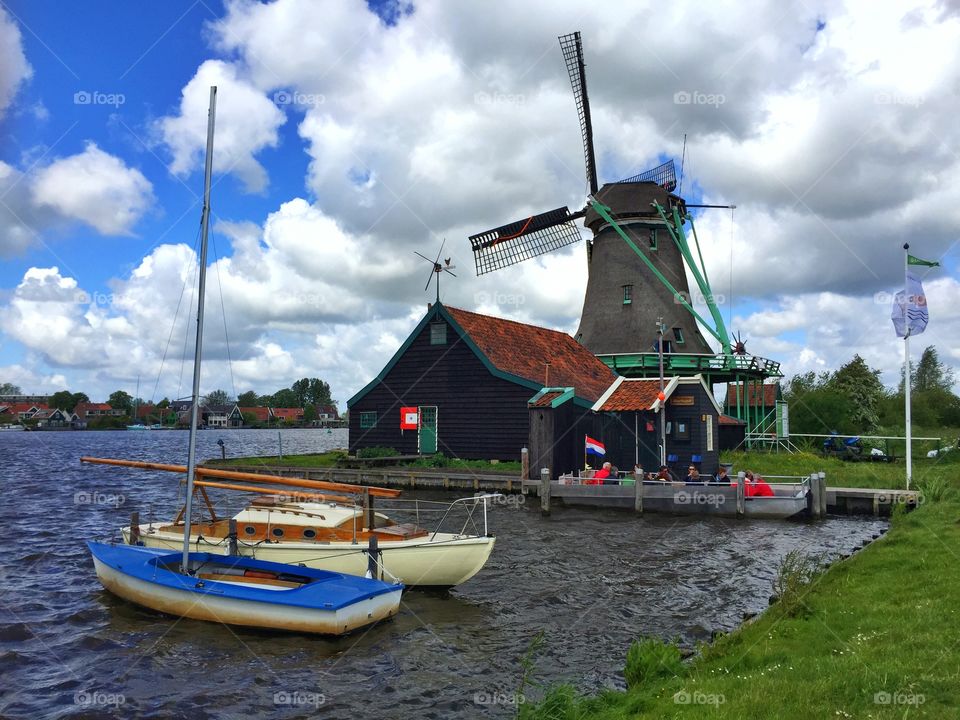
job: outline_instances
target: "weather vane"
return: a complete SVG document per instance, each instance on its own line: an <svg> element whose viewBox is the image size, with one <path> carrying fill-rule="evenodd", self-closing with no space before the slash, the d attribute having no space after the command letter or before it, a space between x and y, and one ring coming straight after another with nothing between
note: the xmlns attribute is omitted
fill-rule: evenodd
<svg viewBox="0 0 960 720"><path fill-rule="evenodd" d="M451 258L445 258L442 265L440 261L445 241L445 237L439 250L436 259L432 261L427 257L416 251L414 251L416 255L432 264L432 268L424 289L425 292L436 275L436 302L440 302L439 292L440 276L441 272L446 272L455 278L457 276L452 271L457 266L451 265Z"/></svg>

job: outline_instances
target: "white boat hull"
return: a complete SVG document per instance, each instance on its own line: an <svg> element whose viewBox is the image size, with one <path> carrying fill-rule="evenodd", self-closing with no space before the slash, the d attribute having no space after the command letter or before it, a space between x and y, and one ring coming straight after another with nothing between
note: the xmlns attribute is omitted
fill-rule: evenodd
<svg viewBox="0 0 960 720"><path fill-rule="evenodd" d="M460 536L438 532L431 541L431 536L399 541L380 542L385 580L397 580L408 586L428 586L451 587L467 581L483 568L489 558L495 543L495 537ZM284 542L250 545L239 543L238 554L263 560L311 567L354 575L365 575L367 567L366 545L347 542ZM182 548L182 534L159 531L149 525L140 525L140 539L145 547L175 550ZM223 554L226 549L224 542L198 541L198 537L193 535L190 549ZM130 541L129 527L123 527L122 532L125 543Z"/></svg>
<svg viewBox="0 0 960 720"><path fill-rule="evenodd" d="M286 631L341 635L390 617L397 613L402 589L365 599L343 608L332 610L272 605L268 603L198 594L150 583L123 573L95 558L94 562L96 573L104 588L122 599L159 612L179 617L237 625Z"/></svg>

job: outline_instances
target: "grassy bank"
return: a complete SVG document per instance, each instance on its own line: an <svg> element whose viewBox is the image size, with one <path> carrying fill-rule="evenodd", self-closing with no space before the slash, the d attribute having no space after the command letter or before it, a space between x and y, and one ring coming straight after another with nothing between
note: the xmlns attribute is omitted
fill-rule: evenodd
<svg viewBox="0 0 960 720"><path fill-rule="evenodd" d="M815 576L808 584L796 584L788 574L783 599L754 621L706 647L690 662L681 663L678 651L655 640L640 642L629 651L625 672L629 687L626 692L607 692L595 697L578 697L569 686L554 687L540 703L519 708L522 718L690 718L828 718L960 717L960 485L955 474L960 465L955 458L916 469L917 484L926 490L924 502L916 512L894 515L891 532L862 551ZM873 478L891 478L901 468L881 468ZM764 471L764 456L748 457L753 469Z"/></svg>
<svg viewBox="0 0 960 720"><path fill-rule="evenodd" d="M225 460L213 459L204 463L213 467L225 465L251 467L275 467L279 466L309 468L358 467L355 460L348 465L346 452L341 450L318 454L284 455L282 459L277 456L257 456L230 458ZM401 465L389 465L371 464L370 469L401 468L415 468L437 470L445 470L451 472L466 472L472 470L500 474L519 473L521 469L520 462L494 462L483 460L467 460L446 457L440 454L406 462Z"/></svg>

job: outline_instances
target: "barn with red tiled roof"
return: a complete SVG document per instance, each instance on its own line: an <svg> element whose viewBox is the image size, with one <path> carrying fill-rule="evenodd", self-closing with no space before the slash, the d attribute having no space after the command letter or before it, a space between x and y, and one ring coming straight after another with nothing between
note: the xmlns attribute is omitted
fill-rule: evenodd
<svg viewBox="0 0 960 720"><path fill-rule="evenodd" d="M459 458L517 460L528 441L529 426L528 401L546 386L570 389L571 402L585 413L616 378L612 371L567 333L454 308L434 304L379 375L349 400L350 452L373 446L391 447L403 454L431 454L437 452ZM416 414L416 426L401 430L401 419L412 411Z"/></svg>

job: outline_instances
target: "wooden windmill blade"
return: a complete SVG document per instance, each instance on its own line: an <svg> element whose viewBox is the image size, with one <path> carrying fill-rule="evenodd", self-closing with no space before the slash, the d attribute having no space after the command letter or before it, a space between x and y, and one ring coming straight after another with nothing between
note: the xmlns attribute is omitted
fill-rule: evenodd
<svg viewBox="0 0 960 720"><path fill-rule="evenodd" d="M497 270L572 244L582 239L580 233L574 221L583 217L583 212L571 213L566 206L529 217L473 235L469 237L474 255L477 276Z"/></svg>
<svg viewBox="0 0 960 720"><path fill-rule="evenodd" d="M591 194L595 194L598 190L598 176L596 164L593 137L592 121L588 95L581 37L581 32L576 32L558 37L568 72L579 117L583 139L586 174Z"/></svg>

